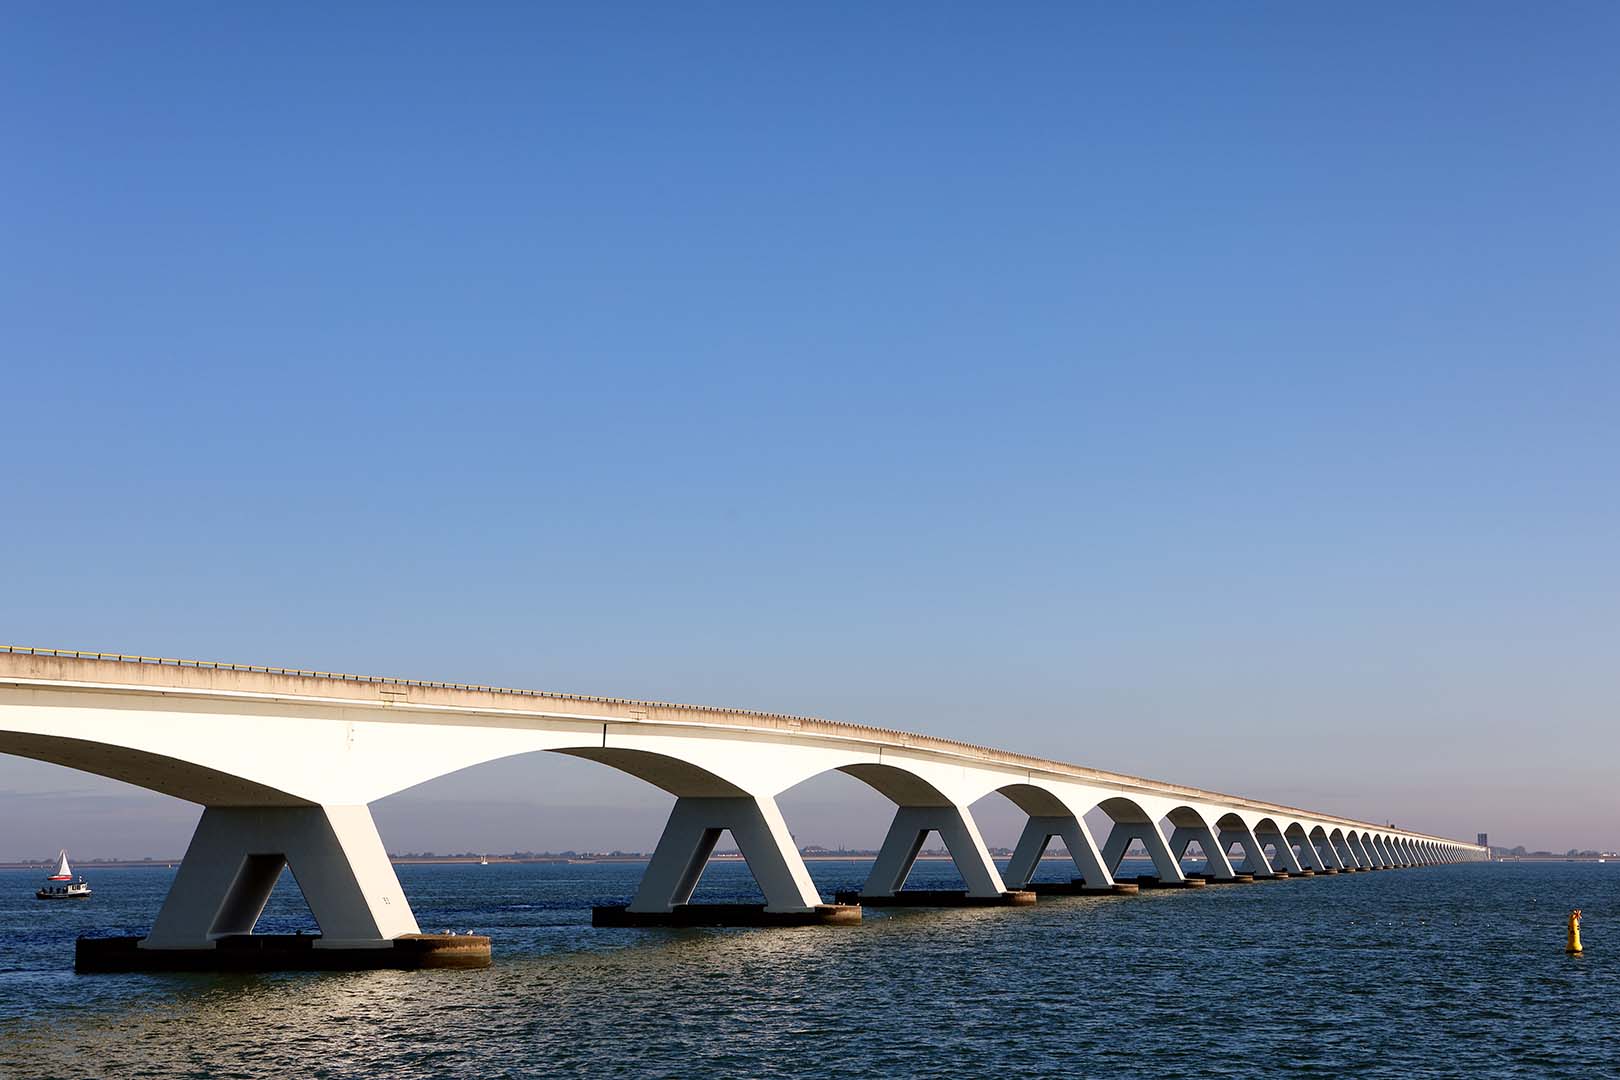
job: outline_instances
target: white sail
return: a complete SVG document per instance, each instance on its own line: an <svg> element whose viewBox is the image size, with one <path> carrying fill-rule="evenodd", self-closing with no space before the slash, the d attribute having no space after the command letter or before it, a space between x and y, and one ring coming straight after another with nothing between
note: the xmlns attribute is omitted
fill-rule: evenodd
<svg viewBox="0 0 1620 1080"><path fill-rule="evenodd" d="M72 880L72 875L65 850L59 852L59 863L55 872L48 880Z"/></svg>

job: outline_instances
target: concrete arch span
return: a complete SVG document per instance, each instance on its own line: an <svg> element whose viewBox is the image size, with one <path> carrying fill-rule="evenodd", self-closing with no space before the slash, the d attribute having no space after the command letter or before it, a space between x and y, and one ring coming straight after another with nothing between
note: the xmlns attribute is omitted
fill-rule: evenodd
<svg viewBox="0 0 1620 1080"><path fill-rule="evenodd" d="M1360 870L1359 860L1349 841L1347 831L1341 828L1335 827L1328 832L1328 841L1334 855L1337 859L1341 870L1351 872Z"/></svg>
<svg viewBox="0 0 1620 1080"><path fill-rule="evenodd" d="M1262 816L1252 824L1256 842L1264 848L1271 848L1271 854L1267 858L1273 872L1284 871L1290 874L1301 874L1306 867L1294 846L1295 841L1288 830L1293 828L1298 830L1299 836L1303 838L1303 830L1295 823L1269 816Z"/></svg>
<svg viewBox="0 0 1620 1080"><path fill-rule="evenodd" d="M1204 857L1203 872L1219 880L1232 880L1235 874L1227 853L1228 846L1220 842L1211 821L1204 812L1186 803L1168 810L1164 819L1170 827L1169 849L1179 869L1186 858L1192 844L1197 842ZM1241 822L1235 813L1227 813L1224 817Z"/></svg>
<svg viewBox="0 0 1620 1080"><path fill-rule="evenodd" d="M1272 833L1278 833L1271 818L1258 818L1252 823L1238 812L1228 812L1216 820L1217 838L1223 853L1229 860L1234 851L1240 851L1243 859L1231 869L1251 874L1258 878L1274 877L1277 867L1266 853L1267 840L1262 840L1262 830L1269 824ZM1270 842L1279 856L1284 845L1279 834Z"/></svg>
<svg viewBox="0 0 1620 1080"><path fill-rule="evenodd" d="M1284 834L1288 842L1303 870L1320 871L1330 867L1313 838L1313 829L1307 827L1306 823L1297 820L1288 822L1284 827ZM1318 827L1314 831L1321 834L1322 829Z"/></svg>
<svg viewBox="0 0 1620 1080"><path fill-rule="evenodd" d="M1091 808L1089 795L1075 802L1050 787L1026 782L1006 785L997 791L1029 815L1004 874L1004 884L1015 889L1022 889L1030 883L1051 841L1060 837L1083 887L1098 891L1111 890L1115 881L1085 817Z"/></svg>
<svg viewBox="0 0 1620 1080"><path fill-rule="evenodd" d="M206 805L233 806L307 806L316 804L268 785L183 758L92 740L14 731L0 732L0 753L53 764L127 783L147 790Z"/></svg>
<svg viewBox="0 0 1620 1080"><path fill-rule="evenodd" d="M1179 858L1172 850L1157 822L1167 816L1176 806L1153 806L1144 800L1123 796L1113 796L1099 800L1095 807L1112 819L1113 825L1102 851L1103 865L1111 875L1116 874L1131 844L1139 843L1153 862L1156 874L1161 881L1179 883L1185 880Z"/></svg>
<svg viewBox="0 0 1620 1080"><path fill-rule="evenodd" d="M1384 864L1375 844L1371 833L1365 830L1356 831L1355 842L1365 867L1369 869L1382 869Z"/></svg>

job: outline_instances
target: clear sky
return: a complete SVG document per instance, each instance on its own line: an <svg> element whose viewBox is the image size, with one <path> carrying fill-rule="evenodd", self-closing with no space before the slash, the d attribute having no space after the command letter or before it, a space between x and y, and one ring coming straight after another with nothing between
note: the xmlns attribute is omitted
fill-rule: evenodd
<svg viewBox="0 0 1620 1080"><path fill-rule="evenodd" d="M1468 1L1454 4L652 5L6 5L0 18L0 636L16 643L190 656L758 707L901 727L1461 836L1537 846L1620 846L1620 335L1620 7ZM393 850L651 847L668 797L589 762L525 757L448 777L378 805ZM168 855L183 850L194 808L64 769L0 758L0 854ZM789 822L806 843L875 843L884 824L876 796L837 776L788 797ZM1007 843L1013 818L996 810L985 831Z"/></svg>

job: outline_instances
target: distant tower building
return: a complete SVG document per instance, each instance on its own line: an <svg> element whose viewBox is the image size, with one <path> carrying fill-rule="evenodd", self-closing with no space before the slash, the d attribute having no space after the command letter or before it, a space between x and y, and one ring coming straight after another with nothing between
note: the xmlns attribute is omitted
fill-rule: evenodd
<svg viewBox="0 0 1620 1080"><path fill-rule="evenodd" d="M1488 833L1481 833L1477 834L1477 842L1480 847L1488 847Z"/></svg>

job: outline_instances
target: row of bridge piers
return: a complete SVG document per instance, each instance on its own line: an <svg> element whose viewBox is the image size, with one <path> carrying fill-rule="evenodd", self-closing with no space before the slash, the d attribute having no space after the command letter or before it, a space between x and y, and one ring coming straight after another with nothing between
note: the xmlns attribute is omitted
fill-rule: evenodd
<svg viewBox="0 0 1620 1080"><path fill-rule="evenodd" d="M1211 826L1192 810L1171 813L1169 837L1149 818L1114 820L1101 849L1083 818L1070 814L1030 816L1004 871L997 866L966 807L899 805L863 888L838 892L835 905L822 903L776 809L749 798L680 798L634 898L627 904L594 908L593 922L601 926L845 924L859 920L859 907L1024 905L1035 903L1038 895L1136 893L1142 889L1183 888L1404 868L1464 860L1462 855L1391 837L1296 825L1289 829L1268 821L1253 829L1235 814ZM765 897L765 904L691 904L690 899L720 837L729 830ZM960 890L923 890L902 888L930 835L938 835L965 886ZM1077 874L1068 882L1033 882L1054 840L1060 840ZM1153 862L1154 873L1125 880L1115 876L1133 849ZM1203 860L1199 870L1184 869L1195 845Z"/></svg>
<svg viewBox="0 0 1620 1080"><path fill-rule="evenodd" d="M1170 812L1159 825L1131 803L1111 804L1111 826L1100 847L1083 817L1071 814L1031 814L1004 870L993 859L967 806L899 804L862 889L839 892L829 904L819 892L773 798L741 797L679 797L631 901L593 908L593 925L618 927L846 925L859 922L864 907L1021 906L1047 895L1101 895L1369 871L1465 861L1471 854L1401 836L1262 821L1254 828L1235 813L1210 822L1189 807ZM489 962L489 939L477 935L421 935L367 806L207 807L151 932L143 938L81 938L75 961L81 971L184 970L481 966ZM764 903L694 904L691 897L722 836L729 832L763 895ZM320 934L280 937L252 932L279 877L289 865L319 927ZM903 888L929 837L938 835L963 882L960 890ZM1069 881L1033 881L1054 840L1060 841L1075 872ZM1125 879L1115 876L1133 851L1151 861L1154 873Z"/></svg>

